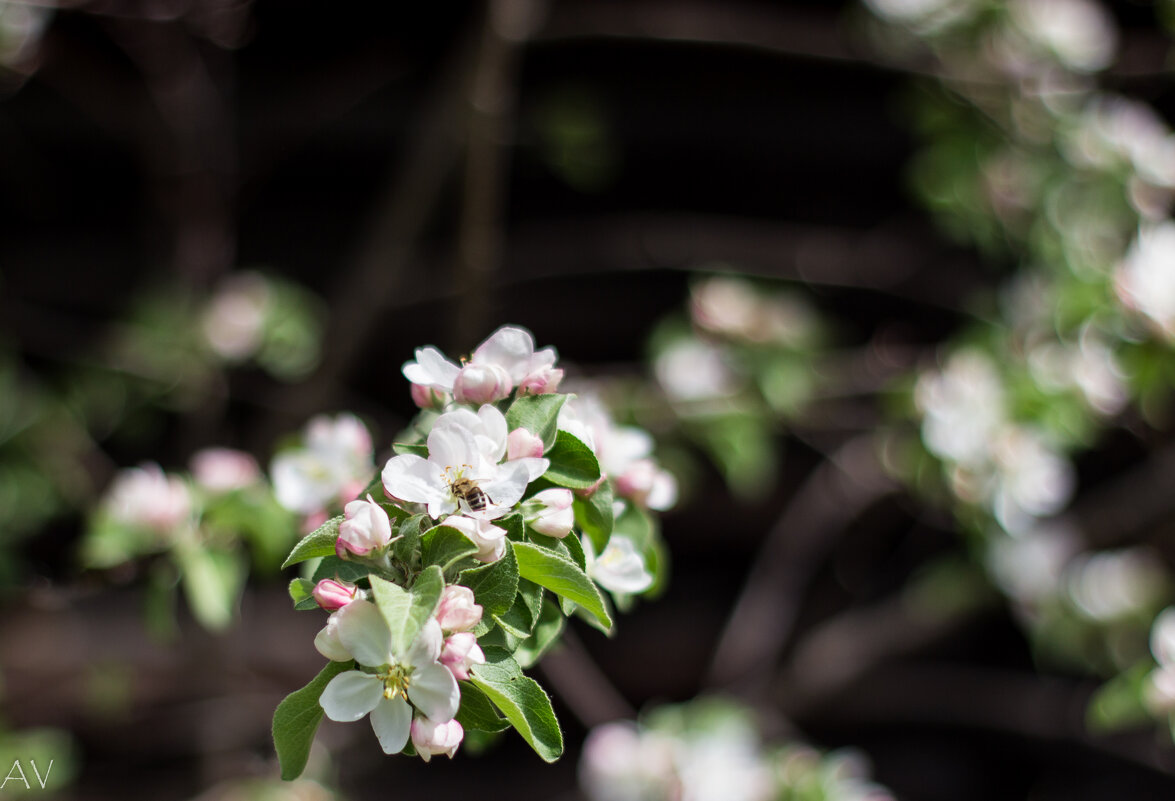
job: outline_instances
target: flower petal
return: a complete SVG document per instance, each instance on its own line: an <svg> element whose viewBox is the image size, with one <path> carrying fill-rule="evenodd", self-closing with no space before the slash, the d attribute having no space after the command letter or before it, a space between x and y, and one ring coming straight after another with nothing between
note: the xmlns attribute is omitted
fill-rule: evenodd
<svg viewBox="0 0 1175 801"><path fill-rule="evenodd" d="M514 460L500 465L495 477L480 486L492 500L495 505L508 510L520 500L532 478L532 473L539 469L539 475L546 471L550 461L544 458L528 458Z"/></svg>
<svg viewBox="0 0 1175 801"><path fill-rule="evenodd" d="M486 404L481 407L477 414L480 424L481 434L478 438L479 449L488 461L495 464L501 461L506 452L508 432L506 420L502 412L492 405Z"/></svg>
<svg viewBox="0 0 1175 801"><path fill-rule="evenodd" d="M356 600L337 612L339 637L343 645L355 658L360 664L372 667L378 667L393 661L390 653L391 637L390 630L375 604L365 600Z"/></svg>
<svg viewBox="0 0 1175 801"><path fill-rule="evenodd" d="M429 462L442 471L448 468L460 468L465 465L476 467L480 462L479 453L473 433L468 429L460 425L451 423L442 423L449 414L439 417L428 437Z"/></svg>
<svg viewBox="0 0 1175 801"><path fill-rule="evenodd" d="M444 638L440 625L435 618L430 618L424 625L413 642L407 654L401 661L411 665L424 665L438 660L441 651Z"/></svg>
<svg viewBox="0 0 1175 801"><path fill-rule="evenodd" d="M534 340L531 334L524 329L512 326L503 326L496 331L474 351L471 361L478 363L488 363L497 364L505 368L510 375L512 381L516 384L526 376L534 351Z"/></svg>
<svg viewBox="0 0 1175 801"><path fill-rule="evenodd" d="M383 694L383 683L374 676L355 670L350 670L339 674L330 681L324 689L318 701L329 719L341 722L354 722L375 709Z"/></svg>
<svg viewBox="0 0 1175 801"><path fill-rule="evenodd" d="M448 669L436 662L417 668L413 674L408 690L409 699L423 713L435 722L442 723L451 720L457 713L460 702L460 691L456 680Z"/></svg>
<svg viewBox="0 0 1175 801"><path fill-rule="evenodd" d="M353 658L349 651L343 646L338 633L338 617L335 613L328 618L326 625L315 635L314 644L318 652L332 661L347 661Z"/></svg>
<svg viewBox="0 0 1175 801"><path fill-rule="evenodd" d="M448 495L448 488L441 471L435 463L413 454L403 454L390 458L380 475L387 494L404 501L418 503L430 503Z"/></svg>
<svg viewBox="0 0 1175 801"><path fill-rule="evenodd" d="M598 558L588 557L588 575L604 588L616 593L638 593L650 588L654 577L646 570L642 556L636 551L634 543L629 538L614 534L610 539L608 545ZM590 540L584 537L585 556L591 552Z"/></svg>
<svg viewBox="0 0 1175 801"><path fill-rule="evenodd" d="M415 353L416 358L414 362L405 363L402 369L403 374L411 383L440 388L447 392L452 392L454 382L460 370L459 366L449 360L436 348L431 346L417 349Z"/></svg>
<svg viewBox="0 0 1175 801"><path fill-rule="evenodd" d="M411 708L403 698L399 697L388 699L381 697L371 714L371 725L385 754L397 754L404 748L409 738L412 716Z"/></svg>

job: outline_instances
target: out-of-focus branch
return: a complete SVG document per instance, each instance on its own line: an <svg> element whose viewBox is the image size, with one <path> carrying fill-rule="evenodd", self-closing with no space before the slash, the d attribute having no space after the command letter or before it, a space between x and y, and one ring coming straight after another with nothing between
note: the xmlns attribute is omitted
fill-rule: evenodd
<svg viewBox="0 0 1175 801"><path fill-rule="evenodd" d="M766 687L788 639L811 579L834 545L837 536L851 520L883 496L895 490L897 486L884 475L876 459L872 439L868 435L850 441L817 467L797 492L769 533L755 558L746 583L716 647L708 683L722 687L737 686L745 692Z"/></svg>
<svg viewBox="0 0 1175 801"><path fill-rule="evenodd" d="M1101 736L1086 733L1085 714L1093 684L1000 669L903 663L881 668L818 708L804 708L804 715L819 717L821 725L949 727L953 731L973 730L1008 734L1053 743L1077 744L1091 753L1111 756L1167 775L1173 772L1159 740L1150 731ZM799 701L797 696L789 692L784 700ZM785 706L784 713L794 712Z"/></svg>
<svg viewBox="0 0 1175 801"><path fill-rule="evenodd" d="M956 631L990 605L990 596L975 599L976 603L943 611L916 607L905 594L898 594L872 606L848 609L817 626L799 640L778 678L776 695L789 715L802 718L812 709L820 706L889 659L915 652Z"/></svg>
<svg viewBox="0 0 1175 801"><path fill-rule="evenodd" d="M1170 446L1157 450L1143 463L1102 486L1097 487L1082 495L1070 510L1060 517L1063 523L1068 523L1081 532L1090 546L1101 547L1124 544L1139 537L1144 528L1175 513L1175 493L1171 493L1171 477L1175 472L1175 446Z"/></svg>
<svg viewBox="0 0 1175 801"><path fill-rule="evenodd" d="M799 224L715 215L683 214L627 214L525 224L512 229L504 286L514 287L542 280L580 276L591 277L654 270L732 270L759 277L790 280L812 285L874 291L912 303L964 316L963 300L987 281L974 255L936 243L929 226L897 221L871 229ZM460 288L436 281L426 292L397 297L391 304L399 309L424 300L434 301L456 297Z"/></svg>
<svg viewBox="0 0 1175 801"><path fill-rule="evenodd" d="M138 115L144 126L141 137L146 163L153 177L157 209L172 224L174 269L191 284L204 285L229 268L235 259L236 241L234 206L237 186L237 158L232 113L226 99L227 91L217 84L231 74L227 62L214 72L208 61L213 50L201 50L181 18L160 20L111 17L106 20L111 35L138 68L155 115ZM156 116L160 125L146 121Z"/></svg>
<svg viewBox="0 0 1175 801"><path fill-rule="evenodd" d="M778 57L822 61L941 78L945 74L929 52L912 59L897 60L869 50L868 41L852 26L846 25L842 8L831 6L813 10L793 8L784 16L767 4L665 0L639 3L586 1L556 3L550 21L536 38L547 40L601 38L675 42L697 45L719 45L760 51ZM1130 30L1125 37L1118 62L1106 71L1109 77L1121 83L1142 80L1165 79L1169 74L1167 42L1160 33L1146 30Z"/></svg>
<svg viewBox="0 0 1175 801"><path fill-rule="evenodd" d="M574 633L565 629L559 646L543 657L537 668L547 682L587 729L612 720L635 717L635 711L594 662Z"/></svg>
<svg viewBox="0 0 1175 801"><path fill-rule="evenodd" d="M455 132L460 130L463 95L461 90L471 70L473 44L464 36L425 102L417 122L374 207L350 267L339 278L329 306L339 312L332 316L326 338L323 359L318 369L294 397L282 388L287 416L276 422L266 436L272 436L327 405L343 376L349 375L373 326L389 305L408 306L420 301L425 286L439 282L409 281L408 274L420 237L436 211L449 176L457 167L462 144Z"/></svg>
<svg viewBox="0 0 1175 801"><path fill-rule="evenodd" d="M492 0L488 5L477 61L468 90L464 193L458 231L456 282L458 288L457 340L463 348L475 341L489 325L493 280L501 265L504 237L502 217L506 191L509 144L512 139L517 98L517 78L521 49L536 21L545 11L545 4L537 0Z"/></svg>

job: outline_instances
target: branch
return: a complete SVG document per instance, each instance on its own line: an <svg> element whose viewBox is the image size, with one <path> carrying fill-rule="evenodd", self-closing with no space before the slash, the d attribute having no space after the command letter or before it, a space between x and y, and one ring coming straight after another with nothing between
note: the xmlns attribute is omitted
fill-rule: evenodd
<svg viewBox="0 0 1175 801"><path fill-rule="evenodd" d="M492 0L487 6L485 23L476 65L467 95L468 116L463 200L458 230L457 262L455 283L458 288L457 341L465 348L488 329L495 275L500 270L504 240L503 223L503 200L506 194L508 157L517 102L517 80L521 49L544 5L538 0Z"/></svg>
<svg viewBox="0 0 1175 801"><path fill-rule="evenodd" d="M635 717L635 711L594 662L575 634L569 629L564 629L559 647L544 656L538 667L545 680L568 706L586 729L617 719L631 719Z"/></svg>
<svg viewBox="0 0 1175 801"><path fill-rule="evenodd" d="M866 436L851 440L813 471L788 504L756 555L747 582L720 638L710 670L709 683L721 686L739 685L765 687L786 644L811 579L835 544L837 535L855 517L879 499L897 488L883 473L874 456L872 439Z"/></svg>

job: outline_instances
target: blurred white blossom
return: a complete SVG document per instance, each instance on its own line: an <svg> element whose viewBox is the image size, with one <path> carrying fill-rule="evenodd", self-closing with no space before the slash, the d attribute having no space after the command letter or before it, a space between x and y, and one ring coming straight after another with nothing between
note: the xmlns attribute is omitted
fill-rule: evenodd
<svg viewBox="0 0 1175 801"><path fill-rule="evenodd" d="M1168 221L1142 228L1118 267L1116 285L1119 297L1126 306L1139 312L1153 322L1166 337L1175 339L1175 247L1175 222Z"/></svg>
<svg viewBox="0 0 1175 801"><path fill-rule="evenodd" d="M915 402L923 415L922 436L927 448L938 457L967 465L984 461L995 433L1005 419L1003 385L995 366L987 356L976 350L963 350L952 355L940 371L928 371L919 377L915 390Z"/></svg>
<svg viewBox="0 0 1175 801"><path fill-rule="evenodd" d="M1166 588L1167 581L1164 567L1156 554L1148 549L1137 547L1127 549L1111 550L1079 555L1067 567L1064 577L1070 600L1078 611L1092 620L1105 622L1123 618L1144 611L1159 600Z"/></svg>
<svg viewBox="0 0 1175 801"><path fill-rule="evenodd" d="M274 458L270 470L276 497L280 504L291 511L309 515L320 512L333 503L344 503L356 497L374 473L373 451L370 435L363 423L353 415L341 414L336 417L316 416L306 426L303 447L283 450Z"/></svg>
<svg viewBox="0 0 1175 801"><path fill-rule="evenodd" d="M740 383L739 378L730 364L728 354L718 346L693 338L680 340L670 345L657 356L654 363L655 375L667 397L673 401L696 401L727 397L736 391Z"/></svg>
<svg viewBox="0 0 1175 801"><path fill-rule="evenodd" d="M152 531L159 534L165 534L175 530L188 520L192 511L192 500L187 485L177 476L165 474L161 467L154 463L145 463L139 467L122 470L115 477L106 494L105 505L112 519L127 525Z"/></svg>

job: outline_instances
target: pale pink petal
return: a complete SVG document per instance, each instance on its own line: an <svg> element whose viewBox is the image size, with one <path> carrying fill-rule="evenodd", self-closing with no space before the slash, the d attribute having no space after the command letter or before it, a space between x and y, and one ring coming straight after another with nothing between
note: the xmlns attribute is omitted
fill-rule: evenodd
<svg viewBox="0 0 1175 801"><path fill-rule="evenodd" d="M447 722L456 715L460 702L460 691L456 680L448 669L438 663L418 667L413 674L411 683L408 688L408 695L413 704L428 717L437 722Z"/></svg>
<svg viewBox="0 0 1175 801"><path fill-rule="evenodd" d="M381 697L371 713L371 725L385 754L398 754L405 746L409 738L412 715L411 708L403 698L399 697L388 699Z"/></svg>
<svg viewBox="0 0 1175 801"><path fill-rule="evenodd" d="M413 454L403 454L390 458L381 473L382 483L388 495L403 501L418 503L432 503L449 495L449 490L442 471L435 463Z"/></svg>
<svg viewBox="0 0 1175 801"><path fill-rule="evenodd" d="M387 625L375 604L365 600L356 600L337 612L339 636L341 642L360 664L371 667L378 667L393 661L390 652L391 635Z"/></svg>
<svg viewBox="0 0 1175 801"><path fill-rule="evenodd" d="M354 670L348 670L334 677L323 690L319 702L328 718L341 722L351 722L356 721L376 708L382 697L384 684L374 676Z"/></svg>

